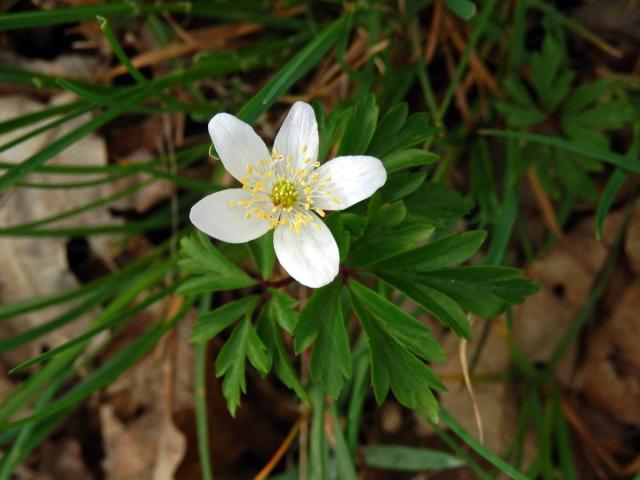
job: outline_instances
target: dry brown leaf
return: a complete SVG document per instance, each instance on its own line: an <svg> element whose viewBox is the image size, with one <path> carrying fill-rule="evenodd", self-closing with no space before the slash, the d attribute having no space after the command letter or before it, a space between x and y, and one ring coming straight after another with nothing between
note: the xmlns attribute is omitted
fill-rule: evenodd
<svg viewBox="0 0 640 480"><path fill-rule="evenodd" d="M636 281L627 288L610 316L601 327L591 334L587 343L585 360L580 368L577 379L578 388L583 391L588 401L598 406L622 423L640 427L640 316L638 316L638 308L640 304L640 282Z"/></svg>
<svg viewBox="0 0 640 480"><path fill-rule="evenodd" d="M176 328L174 338L166 340L174 347L169 348L163 343L124 374L107 390L112 399L100 407L100 413L105 454L103 465L107 480L172 480L185 455L187 447L187 438L174 422L174 414L192 409L192 398L193 350L188 338L196 315L188 315ZM166 365L168 361L173 363L171 381L166 385Z"/></svg>
<svg viewBox="0 0 640 480"><path fill-rule="evenodd" d="M482 420L485 446L493 451L504 451L514 434L516 422L516 398L511 385L505 382L487 379L496 375L500 375L507 371L510 365L509 351L495 329L491 327L488 336L477 363L470 374L478 407ZM465 386L458 350L460 346L459 338L452 333L445 337L443 344L448 360L440 365L433 365L434 369L446 385L447 391L440 394L440 402L462 425L468 431L478 438L478 433L472 401ZM469 359L473 359L479 346L479 331L467 346Z"/></svg>
<svg viewBox="0 0 640 480"><path fill-rule="evenodd" d="M29 462L24 462L17 467L13 477L16 480L93 480L94 476L88 469L83 459L81 446L77 440L70 437L66 437L56 441L45 441L40 449L31 457Z"/></svg>
<svg viewBox="0 0 640 480"><path fill-rule="evenodd" d="M10 303L21 299L53 294L72 289L78 284L67 264L66 238L3 237L0 241L0 303ZM5 227L31 222L76 208L104 197L104 186L87 188L69 189L40 189L24 188L11 190L0 197L0 226ZM105 165L107 161L106 147L104 141L96 135L88 135L49 161L53 165ZM20 163L46 145L89 119L87 114L20 144L0 154L0 162ZM85 329L88 321L87 316L57 330L24 348L9 352L5 357L12 365L40 353L43 347L51 348L69 339ZM57 306L15 318L2 324L3 334L7 336L39 325L62 311ZM43 109L45 105L25 97L12 96L3 98L0 104L0 121ZM57 222L56 226L108 224L116 222L106 209L96 209L89 212ZM69 181L69 178L32 172L27 178L28 182L47 183ZM108 256L110 238L104 237L91 243L92 249L100 256ZM37 127L31 126L0 136L0 143L4 143Z"/></svg>

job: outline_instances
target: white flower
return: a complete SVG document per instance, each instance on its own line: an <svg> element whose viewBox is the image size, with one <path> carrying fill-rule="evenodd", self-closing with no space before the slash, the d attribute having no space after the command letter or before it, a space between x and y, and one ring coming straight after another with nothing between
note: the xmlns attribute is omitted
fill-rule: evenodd
<svg viewBox="0 0 640 480"><path fill-rule="evenodd" d="M232 188L208 195L194 205L190 212L190 220L198 229L215 238L232 243L243 243L257 238L274 228L274 248L279 262L292 277L303 285L316 288L330 283L339 272L339 254L337 245L330 231L319 218L325 216L324 210L341 210L369 197L386 182L387 174L379 158L360 155L338 157L320 166L317 160L319 141L316 119L312 107L304 102L295 102L276 137L271 154L264 143L248 124L227 113L216 114L209 123L208 130L224 168L242 184L242 188Z"/></svg>

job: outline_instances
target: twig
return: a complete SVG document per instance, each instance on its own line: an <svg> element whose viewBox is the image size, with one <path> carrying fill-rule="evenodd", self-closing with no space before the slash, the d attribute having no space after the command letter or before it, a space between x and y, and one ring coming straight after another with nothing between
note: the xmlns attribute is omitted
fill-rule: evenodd
<svg viewBox="0 0 640 480"><path fill-rule="evenodd" d="M305 419L305 415L301 414L298 418L281 444L267 463L256 476L253 480L265 480L271 472L277 465L289 448L296 437Z"/></svg>
<svg viewBox="0 0 640 480"><path fill-rule="evenodd" d="M483 424L473 387L470 380L467 356L467 348L468 342L465 338L460 338L459 355L465 385L469 393L473 408L475 418L478 430L479 438L481 444L484 444ZM469 318L470 322L473 318Z"/></svg>
<svg viewBox="0 0 640 480"><path fill-rule="evenodd" d="M562 231L562 230L553 206L548 196L540 184L536 174L532 169L528 169L526 173L527 180L540 210L545 224L550 231L562 242L566 242L566 237Z"/></svg>
<svg viewBox="0 0 640 480"><path fill-rule="evenodd" d="M430 64L433 58L439 37L442 13L442 0L436 0L434 7L431 25L425 49L424 57L426 66Z"/></svg>

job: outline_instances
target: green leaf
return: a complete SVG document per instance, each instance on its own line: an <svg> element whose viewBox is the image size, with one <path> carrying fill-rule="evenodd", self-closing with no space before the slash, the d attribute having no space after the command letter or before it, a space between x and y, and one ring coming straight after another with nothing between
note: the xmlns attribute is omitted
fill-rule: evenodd
<svg viewBox="0 0 640 480"><path fill-rule="evenodd" d="M330 230L337 244L339 252L340 262L344 261L348 254L350 249L350 238L349 231L343 227L342 214L332 214L325 219L325 224Z"/></svg>
<svg viewBox="0 0 640 480"><path fill-rule="evenodd" d="M371 92L361 98L356 104L346 125L338 153L338 156L349 155L362 154L366 152L375 132L379 111L375 97Z"/></svg>
<svg viewBox="0 0 640 480"><path fill-rule="evenodd" d="M366 223L366 219L362 216L354 213L347 212L339 214L343 225L346 230L356 237L360 237L363 233L365 229Z"/></svg>
<svg viewBox="0 0 640 480"><path fill-rule="evenodd" d="M464 284L478 288L483 292L486 290L488 294L496 296L510 304L519 304L528 296L539 290L539 285L527 278L522 277L522 271L516 268L479 265L470 267L446 269L430 272L424 277L440 279L451 285L459 285Z"/></svg>
<svg viewBox="0 0 640 480"><path fill-rule="evenodd" d="M406 150L397 151L386 156L382 160L386 169L388 174L401 170L417 166L430 165L439 159L438 155L433 153L418 149L408 149Z"/></svg>
<svg viewBox="0 0 640 480"><path fill-rule="evenodd" d="M424 448L418 448L395 445L373 445L362 447L363 452L366 464L370 467L386 470L405 471L437 471L458 468L465 465L465 462L461 459L445 452Z"/></svg>
<svg viewBox="0 0 640 480"><path fill-rule="evenodd" d="M405 103L399 103L389 109L379 124L373 138L370 143L367 153L379 158L383 157L394 150L397 140L397 134L405 123L408 112L408 105Z"/></svg>
<svg viewBox="0 0 640 480"><path fill-rule="evenodd" d="M280 326L282 328L289 333L293 333L298 320L298 312L293 310L298 303L298 301L291 297L286 293L282 291L271 288L267 291L271 294L271 298L267 305L271 316Z"/></svg>
<svg viewBox="0 0 640 480"><path fill-rule="evenodd" d="M251 315L257 304L259 297L255 294L224 305L212 311L199 315L191 334L190 341L198 343L204 343L216 336L223 330L242 317Z"/></svg>
<svg viewBox="0 0 640 480"><path fill-rule="evenodd" d="M344 109L334 108L327 117L324 123L319 123L319 130L320 142L318 156L318 161L323 162L326 160L330 149L337 137L339 132L343 131L343 125L349 117L350 109Z"/></svg>
<svg viewBox="0 0 640 480"><path fill-rule="evenodd" d="M475 4L468 0L445 0L445 3L450 10L457 16L463 20L467 21L474 17L477 10Z"/></svg>
<svg viewBox="0 0 640 480"><path fill-rule="evenodd" d="M178 290L179 294L184 295L210 292L220 290L228 290L252 286L257 282L250 277L242 270L218 251L204 234L198 232L194 237L182 237L181 243L179 266L186 272L199 275L195 278L189 279L182 284Z"/></svg>
<svg viewBox="0 0 640 480"><path fill-rule="evenodd" d="M271 306L275 299L273 297L262 310L257 326L257 332L271 355L275 372L282 382L296 393L296 395L306 403L308 401L308 397L298 377L298 375L292 364L289 353L285 345L281 334L276 325L273 313L275 309Z"/></svg>
<svg viewBox="0 0 640 480"><path fill-rule="evenodd" d="M384 230L380 233L371 235L365 234L362 239L353 245L347 263L350 266L362 266L376 264L380 262L403 253L409 250L414 250L433 233L433 226L418 224L390 230Z"/></svg>
<svg viewBox="0 0 640 480"><path fill-rule="evenodd" d="M388 178L384 186L379 191L382 198L387 202L393 202L404 198L416 192L425 182L426 174L421 172L416 172L414 173L398 173Z"/></svg>
<svg viewBox="0 0 640 480"><path fill-rule="evenodd" d="M371 375L374 393L378 404L382 404L390 388L401 404L416 411L425 418L437 422L438 414L438 407L437 402L431 390L431 381L435 376L424 363L411 353L392 337L386 334L379 324L378 320L370 313L357 297L352 294L351 299L354 310L362 325L369 343L369 351L371 359Z"/></svg>
<svg viewBox="0 0 640 480"><path fill-rule="evenodd" d="M349 285L352 296L356 297L360 303L376 320L380 327L388 336L392 337L404 347L417 356L429 361L442 361L446 358L440 343L433 339L431 331L422 323L376 292L357 282L350 280ZM438 389L444 389L444 387L435 377L431 380Z"/></svg>
<svg viewBox="0 0 640 480"><path fill-rule="evenodd" d="M465 314L458 304L451 298L435 289L424 284L421 277L417 274L378 272L377 275L382 279L404 293L428 311L442 323L453 330L457 335L467 339L471 339L471 326Z"/></svg>
<svg viewBox="0 0 640 480"><path fill-rule="evenodd" d="M329 285L331 295L327 299L329 303L322 305L322 312L315 311L314 321L318 323L319 327L310 360L310 373L313 380L323 386L326 393L337 399L346 381L351 375L352 366L348 334L346 329L341 296L342 290L342 282L340 278Z"/></svg>
<svg viewBox="0 0 640 480"><path fill-rule="evenodd" d="M267 349L253 328L249 319L245 318L235 329L221 350L216 360L216 377L224 376L222 391L227 401L228 409L233 417L239 405L241 393L246 393L245 365L247 358L261 374L267 374L270 368L270 360Z"/></svg>
<svg viewBox="0 0 640 480"><path fill-rule="evenodd" d="M522 107L501 102L496 104L498 110L505 115L507 123L512 127L517 128L526 128L540 123L547 118L547 113L541 111L536 107Z"/></svg>
<svg viewBox="0 0 640 480"><path fill-rule="evenodd" d="M403 150L419 144L425 141L437 133L439 129L431 124L429 114L424 112L411 115L406 123L401 129L396 137L395 150Z"/></svg>
<svg viewBox="0 0 640 480"><path fill-rule="evenodd" d="M459 264L470 258L480 247L486 237L486 231L471 231L460 234L452 234L431 242L424 246L376 263L371 268L375 270L400 270L424 272Z"/></svg>
<svg viewBox="0 0 640 480"><path fill-rule="evenodd" d="M297 355L303 352L316 338L323 323L330 313L334 312L336 306L335 301L338 295L340 283L339 279L326 286L315 290L309 299L304 308L300 313L298 321L293 332L294 342L294 350Z"/></svg>
<svg viewBox="0 0 640 480"><path fill-rule="evenodd" d="M424 182L415 192L405 198L404 200L410 214L430 223L438 224L444 220L453 220L465 216L473 207L473 203L470 199L463 197L458 193L454 191L448 190L443 186L439 184L431 182Z"/></svg>
<svg viewBox="0 0 640 480"><path fill-rule="evenodd" d="M531 56L531 80L538 96L547 110L551 112L567 94L574 76L572 72L561 70L566 61L565 53L561 45L552 34L547 33L544 39L542 49Z"/></svg>
<svg viewBox="0 0 640 480"><path fill-rule="evenodd" d="M610 82L604 78L595 82L583 83L574 89L562 106L562 117L569 116L578 113L599 100L604 96L608 88L610 88Z"/></svg>
<svg viewBox="0 0 640 480"><path fill-rule="evenodd" d="M262 278L266 280L270 278L275 264L275 252L273 244L273 230L269 230L268 232L257 239L249 242L247 244L251 257L259 270Z"/></svg>

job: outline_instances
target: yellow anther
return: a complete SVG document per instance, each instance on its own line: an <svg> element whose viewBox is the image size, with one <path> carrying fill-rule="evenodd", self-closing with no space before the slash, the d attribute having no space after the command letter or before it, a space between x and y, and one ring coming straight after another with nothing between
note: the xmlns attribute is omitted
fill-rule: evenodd
<svg viewBox="0 0 640 480"><path fill-rule="evenodd" d="M232 200L231 200L226 203L230 206L236 206L237 204L237 202Z"/></svg>

